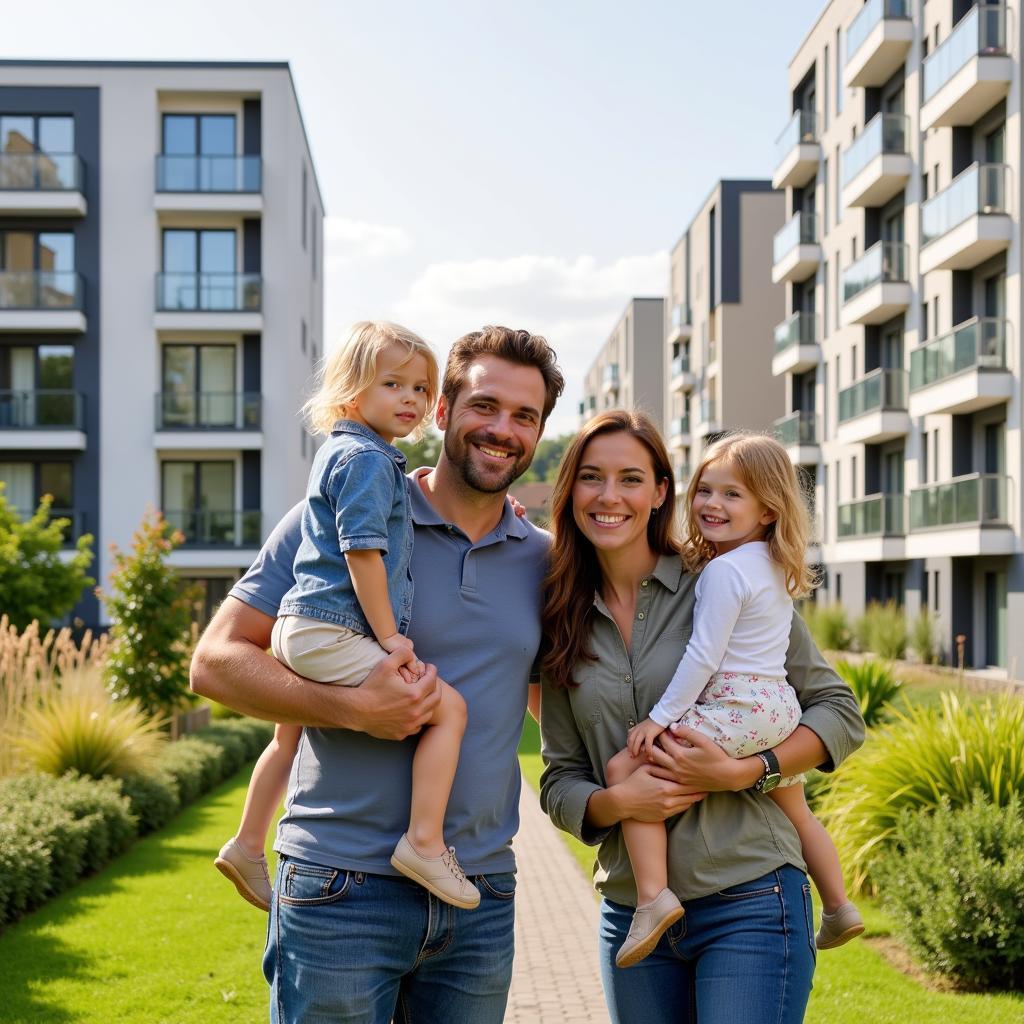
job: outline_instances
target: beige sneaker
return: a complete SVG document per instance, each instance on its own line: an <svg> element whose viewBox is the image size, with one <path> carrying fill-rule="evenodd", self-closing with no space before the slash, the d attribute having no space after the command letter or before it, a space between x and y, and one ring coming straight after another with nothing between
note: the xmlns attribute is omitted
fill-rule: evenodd
<svg viewBox="0 0 1024 1024"><path fill-rule="evenodd" d="M479 905L480 895L475 885L468 880L451 847L438 857L430 858L421 856L408 840L407 835L403 835L389 861L400 873L421 885L438 898L461 909L474 909Z"/></svg>
<svg viewBox="0 0 1024 1024"><path fill-rule="evenodd" d="M820 927L815 940L817 949L824 950L839 947L863 932L865 928L862 918L854 904L848 902L831 914L822 913Z"/></svg>
<svg viewBox="0 0 1024 1024"><path fill-rule="evenodd" d="M266 856L254 859L247 855L233 836L221 849L214 863L218 870L234 884L239 894L250 903L264 911L269 911L272 893Z"/></svg>
<svg viewBox="0 0 1024 1024"><path fill-rule="evenodd" d="M622 968L633 966L648 956L655 948L666 930L674 923L684 917L684 910L675 894L666 887L652 902L636 907L627 938L616 955L616 966Z"/></svg>

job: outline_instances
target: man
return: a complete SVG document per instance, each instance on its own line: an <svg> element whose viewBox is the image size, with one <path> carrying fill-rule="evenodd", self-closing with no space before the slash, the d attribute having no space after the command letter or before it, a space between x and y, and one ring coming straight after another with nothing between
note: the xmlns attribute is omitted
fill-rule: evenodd
<svg viewBox="0 0 1024 1024"><path fill-rule="evenodd" d="M415 538L412 566L415 590L410 637L421 660L433 664L467 701L468 724L446 818L446 835L481 892L481 905L474 911L456 910L397 874L388 860L408 817L414 735L437 703L435 668L414 684L402 682L392 655L355 689L302 681L265 653L279 602L292 583L292 559L299 540L299 505L275 529L250 572L236 585L201 640L193 664L192 689L255 716L305 725L275 846L280 856L263 970L271 986L271 1021L443 1021L447 1024L497 1024L503 1019L512 966L515 865L510 843L518 825L519 772L516 754L531 670L539 645L541 590L548 536L515 516L506 499L507 488L528 468L546 420L564 386L553 352L543 338L501 327L488 327L457 340L449 357L436 416L445 441L437 467L412 474L410 489Z"/></svg>

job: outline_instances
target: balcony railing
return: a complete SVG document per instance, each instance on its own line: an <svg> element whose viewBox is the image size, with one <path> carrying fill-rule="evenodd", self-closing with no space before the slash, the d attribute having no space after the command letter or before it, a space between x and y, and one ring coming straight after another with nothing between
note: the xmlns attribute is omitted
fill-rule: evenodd
<svg viewBox="0 0 1024 1024"><path fill-rule="evenodd" d="M905 500L903 494L877 494L838 506L838 539L852 539L862 537L883 536L901 536L905 535L904 514Z"/></svg>
<svg viewBox="0 0 1024 1024"><path fill-rule="evenodd" d="M717 418L717 408L715 399L711 398L706 398L701 400L700 404L701 416L701 422L705 424L715 423Z"/></svg>
<svg viewBox="0 0 1024 1024"><path fill-rule="evenodd" d="M798 211L775 235L773 241L773 255L774 263L778 264L788 253L801 244L817 244L816 216L811 212Z"/></svg>
<svg viewBox="0 0 1024 1024"><path fill-rule="evenodd" d="M927 102L963 67L972 59L980 55L1004 55L1007 51L1007 14L1005 4L984 4L975 7L957 24L943 43L925 59L922 66L923 80L923 101Z"/></svg>
<svg viewBox="0 0 1024 1024"><path fill-rule="evenodd" d="M223 548L240 547L260 547L261 511L254 510L165 510L164 515L169 525L184 534L183 547Z"/></svg>
<svg viewBox="0 0 1024 1024"><path fill-rule="evenodd" d="M155 425L157 430L260 430L262 397L258 392L233 393L229 392L175 392L159 392L155 397Z"/></svg>
<svg viewBox="0 0 1024 1024"><path fill-rule="evenodd" d="M10 270L0 272L0 310L83 310L83 289L81 276L76 271L26 271Z"/></svg>
<svg viewBox="0 0 1024 1024"><path fill-rule="evenodd" d="M977 473L915 489L910 492L910 530L920 530L978 524L1004 525L1008 523L1008 478L1002 475Z"/></svg>
<svg viewBox="0 0 1024 1024"><path fill-rule="evenodd" d="M156 192L259 193L261 189L261 158L257 156L213 155L158 155L156 163Z"/></svg>
<svg viewBox="0 0 1024 1024"><path fill-rule="evenodd" d="M882 154L907 154L907 147L909 118L903 114L882 112L876 115L870 120L861 133L844 152L842 161L844 186L849 184L873 159Z"/></svg>
<svg viewBox="0 0 1024 1024"><path fill-rule="evenodd" d="M798 145L802 143L817 143L819 139L819 118L815 111L798 111L794 112L790 120L776 140L776 166L782 163L788 154Z"/></svg>
<svg viewBox="0 0 1024 1024"><path fill-rule="evenodd" d="M911 18L909 0L868 0L847 30L846 63L855 55L877 24L885 19Z"/></svg>
<svg viewBox="0 0 1024 1024"><path fill-rule="evenodd" d="M690 434L690 419L688 415L676 417L671 420L670 427L671 436L678 436Z"/></svg>
<svg viewBox="0 0 1024 1024"><path fill-rule="evenodd" d="M689 356L685 354L680 354L671 360L671 377L674 378L686 373L690 372Z"/></svg>
<svg viewBox="0 0 1024 1024"><path fill-rule="evenodd" d="M912 351L910 369L910 391L920 389L969 369L1006 370L1007 337L1008 323L1005 319L985 317L970 320L956 327L951 331Z"/></svg>
<svg viewBox="0 0 1024 1024"><path fill-rule="evenodd" d="M691 314L688 304L682 303L674 306L671 315L671 323L673 328L678 329L687 326L691 324Z"/></svg>
<svg viewBox="0 0 1024 1024"><path fill-rule="evenodd" d="M257 312L261 311L262 291L262 277L258 274L206 273L159 273L156 279L156 302L158 311L218 311Z"/></svg>
<svg viewBox="0 0 1024 1024"><path fill-rule="evenodd" d="M842 423L870 412L892 410L903 411L907 410L907 372L901 369L879 368L872 371L855 383L840 391L838 395L838 421Z"/></svg>
<svg viewBox="0 0 1024 1024"><path fill-rule="evenodd" d="M798 311L776 326L774 331L775 347L776 355L795 345L814 345L818 343L817 322L817 314Z"/></svg>
<svg viewBox="0 0 1024 1024"><path fill-rule="evenodd" d="M83 429L84 395L77 391L56 389L0 391L0 430L17 429Z"/></svg>
<svg viewBox="0 0 1024 1024"><path fill-rule="evenodd" d="M922 245L926 245L945 234L961 223L978 214L1008 214L1009 178L1009 167L1004 164L979 164L973 165L962 172L944 189L921 205L921 225Z"/></svg>
<svg viewBox="0 0 1024 1024"><path fill-rule="evenodd" d="M814 445L818 443L818 416L812 411L798 410L776 421L774 425L774 435L782 445L789 447L801 445Z"/></svg>
<svg viewBox="0 0 1024 1024"><path fill-rule="evenodd" d="M843 272L842 280L843 288L843 303L848 302L866 289L883 282L906 282L908 278L907 270L909 247L903 243L880 241L872 246Z"/></svg>
<svg viewBox="0 0 1024 1024"><path fill-rule="evenodd" d="M84 176L83 163L77 154L23 153L0 153L0 191L79 191L83 188Z"/></svg>

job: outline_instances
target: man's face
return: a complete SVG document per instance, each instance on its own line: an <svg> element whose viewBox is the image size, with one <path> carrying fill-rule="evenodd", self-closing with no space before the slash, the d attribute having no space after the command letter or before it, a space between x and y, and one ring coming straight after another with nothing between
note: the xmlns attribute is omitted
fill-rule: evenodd
<svg viewBox="0 0 1024 1024"><path fill-rule="evenodd" d="M444 451L446 459L472 489L485 493L504 492L529 466L541 433L541 421L545 395L543 376L537 368L509 362L495 356L483 355L470 366L465 383L450 408L443 397L439 400L436 421L444 436Z"/></svg>

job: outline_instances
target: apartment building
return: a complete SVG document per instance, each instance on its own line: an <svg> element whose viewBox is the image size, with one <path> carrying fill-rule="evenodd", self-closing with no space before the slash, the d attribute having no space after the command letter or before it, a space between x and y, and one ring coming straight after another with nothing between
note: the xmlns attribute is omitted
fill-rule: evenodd
<svg viewBox="0 0 1024 1024"><path fill-rule="evenodd" d="M659 423L662 419L663 369L662 364L663 298L632 298L586 374L579 409L581 424L603 409L620 407L645 411Z"/></svg>
<svg viewBox="0 0 1024 1024"><path fill-rule="evenodd" d="M783 318L784 289L772 281L770 259L772 238L783 223L785 198L766 180L722 180L717 183L671 252L662 352L666 418L664 432L669 445L680 493L709 440L728 429L770 430L783 407L783 382L772 375L772 329Z"/></svg>
<svg viewBox="0 0 1024 1024"><path fill-rule="evenodd" d="M148 507L159 508L186 539L171 559L184 575L202 582L210 609L252 561L269 529L302 494L314 448L296 414L322 345L322 201L289 67L282 63L5 62L0 64L0 463L8 500L27 513L46 492L54 496L54 511L71 519L68 542L85 532L94 536L94 576L104 582L111 569L110 543L126 546ZM89 625L103 622L102 609L86 594L75 613Z"/></svg>
<svg viewBox="0 0 1024 1024"><path fill-rule="evenodd" d="M855 615L871 600L897 600L912 617L925 605L939 620L939 641L947 658L955 658L956 636L964 636L967 666L1024 667L1024 635L1011 635L1007 622L1024 614L1024 562L1021 551L1022 414L1021 409L1020 67L1021 15L1019 2L974 4L961 0L831 0L788 65L788 121L778 140L773 184L786 192L787 222L774 239L772 277L786 289L786 315L776 330L773 372L785 382L786 415L777 426L795 461L814 477L827 580L822 599L840 601Z"/></svg>

